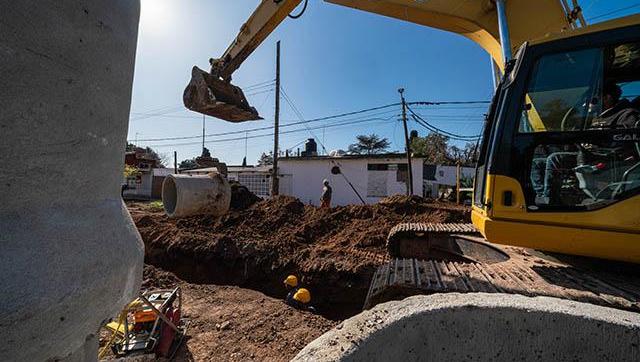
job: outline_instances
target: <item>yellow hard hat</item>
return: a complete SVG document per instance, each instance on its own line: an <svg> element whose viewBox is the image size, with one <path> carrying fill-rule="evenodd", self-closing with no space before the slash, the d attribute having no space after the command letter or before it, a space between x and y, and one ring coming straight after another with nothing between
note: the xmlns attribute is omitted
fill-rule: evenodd
<svg viewBox="0 0 640 362"><path fill-rule="evenodd" d="M311 296L310 291L304 288L300 288L294 295L293 299L304 304L308 304L311 300Z"/></svg>
<svg viewBox="0 0 640 362"><path fill-rule="evenodd" d="M288 275L284 281L284 284L292 287L296 287L298 285L298 281L297 277L293 275Z"/></svg>

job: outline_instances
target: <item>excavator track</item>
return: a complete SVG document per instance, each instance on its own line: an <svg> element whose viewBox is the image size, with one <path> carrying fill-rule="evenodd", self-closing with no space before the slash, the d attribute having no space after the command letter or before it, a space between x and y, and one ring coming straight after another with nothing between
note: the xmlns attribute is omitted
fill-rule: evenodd
<svg viewBox="0 0 640 362"><path fill-rule="evenodd" d="M487 243L484 239L471 233L458 233L461 229L458 225L434 224L402 224L390 231L389 242L412 240L416 242L422 238L423 245L434 239L431 230L436 230L439 247L452 246L453 251L443 252L437 248L429 248L436 251L433 255L425 257L422 251L420 257L411 257L392 255L392 259L378 268L372 279L364 307L368 309L382 302L401 299L411 295L455 292L460 293L482 292L519 294L527 296L548 296L573 300L627 310L640 311L640 271L631 266L621 266L617 263L578 257L547 255L537 251L514 247L503 247ZM450 234L445 230L455 230L456 234ZM412 228L416 232L411 235Z"/></svg>
<svg viewBox="0 0 640 362"><path fill-rule="evenodd" d="M440 223L403 223L395 226L389 233L387 240L387 248L389 255L393 258L417 258L421 259L436 258L441 258L464 261L472 261L453 245L451 235L478 235L477 231L472 224L466 224L462 223L456 224L452 223L448 224Z"/></svg>

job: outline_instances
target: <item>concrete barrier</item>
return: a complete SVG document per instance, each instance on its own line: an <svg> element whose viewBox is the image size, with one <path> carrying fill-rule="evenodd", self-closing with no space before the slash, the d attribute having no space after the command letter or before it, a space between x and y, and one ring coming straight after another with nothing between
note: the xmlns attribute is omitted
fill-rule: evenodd
<svg viewBox="0 0 640 362"><path fill-rule="evenodd" d="M162 197L165 211L169 217L183 217L195 215L211 215L218 216L226 214L230 208L231 198L231 188L229 182L221 175L217 173L212 173L205 176L173 175L167 176L163 182Z"/></svg>
<svg viewBox="0 0 640 362"><path fill-rule="evenodd" d="M114 315L137 294L142 275L143 245L120 195L130 105L140 6L138 0L67 0L51 1L29 0L0 0L0 151L2 162L0 177L0 287L0 361L95 360L98 340L97 335L101 323Z"/></svg>
<svg viewBox="0 0 640 362"><path fill-rule="evenodd" d="M384 303L347 320L309 344L292 361L463 361L475 360L484 361L636 361L640 360L640 314L577 302L545 297L527 297L516 295L478 293L463 294L452 293L410 297L402 301Z"/></svg>

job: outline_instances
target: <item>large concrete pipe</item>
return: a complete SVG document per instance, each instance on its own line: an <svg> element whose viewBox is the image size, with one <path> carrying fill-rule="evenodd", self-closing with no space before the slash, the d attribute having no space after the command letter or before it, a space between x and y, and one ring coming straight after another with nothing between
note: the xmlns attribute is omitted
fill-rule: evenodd
<svg viewBox="0 0 640 362"><path fill-rule="evenodd" d="M292 361L470 361L638 361L640 357L640 314L577 302L545 297L528 297L516 295L478 293L464 294L453 293L411 297L404 300L384 303L347 320L309 344Z"/></svg>
<svg viewBox="0 0 640 362"><path fill-rule="evenodd" d="M97 333L102 322L113 316L137 294L142 277L143 247L139 235L120 197L124 154L129 115L140 6L138 0L93 1L89 0L0 0L0 153L2 161L0 178L0 320L0 361L95 360L98 343Z"/></svg>
<svg viewBox="0 0 640 362"><path fill-rule="evenodd" d="M230 208L231 198L231 188L229 183L223 176L218 173L210 173L209 175L203 176L175 175L170 175L166 177L163 183L162 194L162 198L165 211L169 217L183 217L195 215L209 215L218 216L226 214Z"/></svg>

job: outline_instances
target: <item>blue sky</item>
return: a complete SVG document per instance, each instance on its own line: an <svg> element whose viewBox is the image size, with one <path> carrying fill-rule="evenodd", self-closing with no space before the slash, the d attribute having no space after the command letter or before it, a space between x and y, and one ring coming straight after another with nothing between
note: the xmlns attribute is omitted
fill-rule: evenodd
<svg viewBox="0 0 640 362"><path fill-rule="evenodd" d="M274 87L267 83L275 78L275 41L281 40L281 86L305 120L399 102L398 87L404 87L407 101L449 101L490 100L492 88L489 55L473 42L457 35L314 0L309 0L309 6L303 17L297 20L287 19L235 73L233 83L242 87L254 86L244 93L266 120L234 124L206 117L206 134L237 132L229 135L207 137L206 145L214 156L229 164L240 164L245 154L245 139L225 140L245 137L244 130L272 125L274 110ZM142 146L151 146L159 152L171 156L177 151L178 161L200 155L200 138L165 141L152 141L159 138L199 136L202 132L202 116L182 107L182 92L189 80L192 65L208 70L208 59L222 54L257 4L258 0L143 0L128 139ZM398 119L400 107L393 107L363 115L312 123L309 130L302 125L283 127L283 131L294 131L280 136L281 149L295 149L308 137L315 137L330 150L347 148L357 135L375 133L392 141L391 150L403 150L403 128ZM486 105L415 107L416 111L441 128L460 134L472 135L479 134ZM624 0L581 0L587 20L627 6L629 9L592 20L596 22L640 12L640 1ZM273 149L273 136L259 137L271 131L250 131L246 149L248 164L254 163L262 153ZM299 118L286 100L281 100L281 124L298 122ZM426 131L413 121L409 126L424 135ZM352 124L335 126L336 122Z"/></svg>

